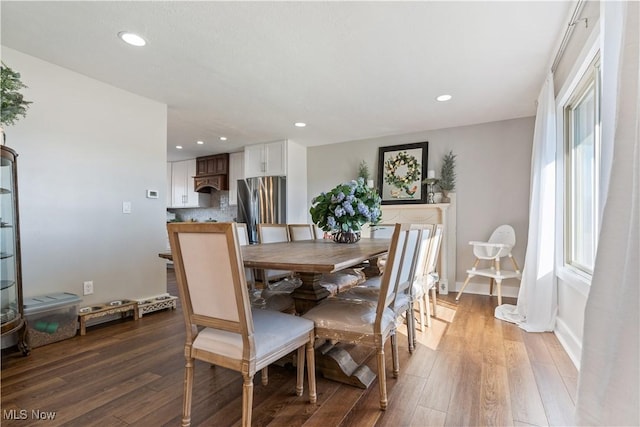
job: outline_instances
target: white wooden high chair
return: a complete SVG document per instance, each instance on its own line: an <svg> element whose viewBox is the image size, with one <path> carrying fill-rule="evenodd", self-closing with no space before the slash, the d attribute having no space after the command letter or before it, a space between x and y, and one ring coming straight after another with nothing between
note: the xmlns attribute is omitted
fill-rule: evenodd
<svg viewBox="0 0 640 427"><path fill-rule="evenodd" d="M473 246L473 250L476 260L472 268L467 271L468 275L461 289L455 298L457 302L472 277L477 276L489 277L491 279L490 286L490 295L493 295L493 286L494 280L497 285L498 299L498 305L502 305L501 284L502 280L514 278L521 279L521 273L517 264L511 253L513 247L516 241L514 229L509 225L500 225L492 234L487 242L472 241L468 243ZM504 257L509 257L513 265L515 271L501 269L500 259ZM488 260L492 261L490 268L477 269L477 268L481 260Z"/></svg>

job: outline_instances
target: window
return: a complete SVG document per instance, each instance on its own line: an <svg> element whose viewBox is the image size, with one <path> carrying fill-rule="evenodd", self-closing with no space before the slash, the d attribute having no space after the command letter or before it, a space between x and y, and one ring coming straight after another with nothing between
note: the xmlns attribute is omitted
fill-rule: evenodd
<svg viewBox="0 0 640 427"><path fill-rule="evenodd" d="M597 247L599 200L598 196L599 180L600 142L600 97L599 62L597 58L589 67L564 107L565 161L565 210L566 214L564 230L565 238L565 264L570 266L587 275L592 275Z"/></svg>

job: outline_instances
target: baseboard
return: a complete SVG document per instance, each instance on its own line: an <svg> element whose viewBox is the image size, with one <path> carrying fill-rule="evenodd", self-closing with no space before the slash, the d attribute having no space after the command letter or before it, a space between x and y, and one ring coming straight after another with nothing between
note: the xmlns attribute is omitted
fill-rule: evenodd
<svg viewBox="0 0 640 427"><path fill-rule="evenodd" d="M580 363L582 348L582 344L578 337L574 334L563 320L557 317L556 321L556 325L554 332L560 343L569 356L576 368L580 371Z"/></svg>
<svg viewBox="0 0 640 427"><path fill-rule="evenodd" d="M489 289L490 287L488 281L483 283L470 281L463 293L483 295L489 295ZM501 287L503 297L509 297L516 298L518 297L520 281L510 280L508 281L503 281ZM455 289L449 288L449 293L457 293L462 288L463 282L456 282ZM497 292L496 286L494 285L493 295L496 296Z"/></svg>

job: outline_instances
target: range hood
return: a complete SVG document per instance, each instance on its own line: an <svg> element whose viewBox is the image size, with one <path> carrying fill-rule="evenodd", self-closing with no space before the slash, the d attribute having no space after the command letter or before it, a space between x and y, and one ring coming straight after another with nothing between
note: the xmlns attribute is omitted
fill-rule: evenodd
<svg viewBox="0 0 640 427"><path fill-rule="evenodd" d="M216 191L224 190L228 190L228 179L227 175L210 175L206 176L194 176L194 189L196 192L209 193Z"/></svg>
<svg viewBox="0 0 640 427"><path fill-rule="evenodd" d="M209 193L216 191L229 190L228 177L229 153L220 154L201 157L196 158L196 175L194 178L194 189L196 192Z"/></svg>

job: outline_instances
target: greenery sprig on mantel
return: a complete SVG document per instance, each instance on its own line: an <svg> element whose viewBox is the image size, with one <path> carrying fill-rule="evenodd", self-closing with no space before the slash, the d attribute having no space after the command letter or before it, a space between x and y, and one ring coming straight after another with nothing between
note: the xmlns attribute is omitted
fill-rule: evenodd
<svg viewBox="0 0 640 427"><path fill-rule="evenodd" d="M30 101L26 101L23 96L19 91L27 87L20 79L20 74L1 62L0 71L0 97L1 101L0 112L0 125L12 125L21 117L25 117Z"/></svg>
<svg viewBox="0 0 640 427"><path fill-rule="evenodd" d="M451 150L450 152L444 155L441 170L441 176L438 182L439 189L446 191L452 191L455 189L456 181L456 174L455 170L456 156Z"/></svg>
<svg viewBox="0 0 640 427"><path fill-rule="evenodd" d="M366 183L368 179L369 181L370 175L369 168L367 162L364 160L362 160L359 165L358 172L358 178L363 178L364 182Z"/></svg>

